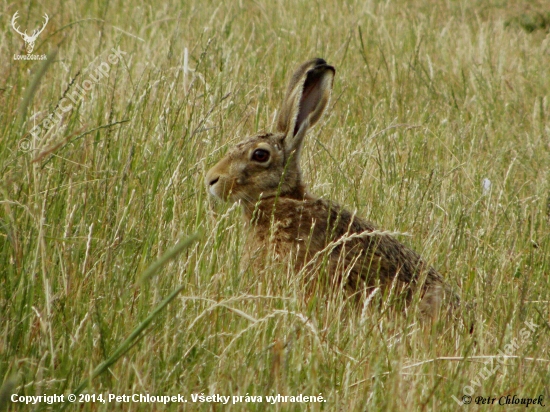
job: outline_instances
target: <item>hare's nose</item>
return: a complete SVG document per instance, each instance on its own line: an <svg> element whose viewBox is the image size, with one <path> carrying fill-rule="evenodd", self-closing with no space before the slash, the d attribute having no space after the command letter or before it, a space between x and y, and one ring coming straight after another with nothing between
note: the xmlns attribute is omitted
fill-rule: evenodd
<svg viewBox="0 0 550 412"><path fill-rule="evenodd" d="M216 177L214 178L209 181L209 185L212 186L218 182L219 181L219 177Z"/></svg>

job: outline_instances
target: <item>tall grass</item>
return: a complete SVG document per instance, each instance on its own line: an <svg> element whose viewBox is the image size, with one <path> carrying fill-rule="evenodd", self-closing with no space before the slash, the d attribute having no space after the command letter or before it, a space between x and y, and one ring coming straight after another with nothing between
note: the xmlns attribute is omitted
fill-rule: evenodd
<svg viewBox="0 0 550 412"><path fill-rule="evenodd" d="M12 395L69 394L85 381L87 393L185 395L189 403L170 405L173 410L265 410L267 403L222 405L191 402L190 394L257 395L324 395L325 403L273 405L273 410L456 410L468 385L476 396L549 397L550 158L550 37L543 23L530 30L524 22L547 10L543 2L454 1L359 1L335 2L249 1L217 2L193 0L158 4L111 2L47 2L18 5L4 1L0 23L0 228L0 383L0 408L22 409L8 398ZM473 309L466 313L477 325L472 334L442 322L430 330L373 304L359 315L350 314L343 299L302 301L297 276L283 262L267 261L260 268L246 263L246 232L238 206L212 203L204 189L203 174L231 145L255 131L271 127L290 73L300 62L319 55L337 68L334 91L328 114L308 138L303 156L305 175L313 193L335 200L386 229L411 234L403 239L440 270ZM127 53L48 133L29 134L104 62L115 48ZM39 38L34 53L48 55L47 64L13 60L13 54L24 54L23 42L9 24L19 7L21 29L38 27L45 12L51 19ZM202 237L173 260L160 259L180 240L199 231ZM118 404L122 410L161 410L163 404ZM111 410L113 404L82 404L82 410ZM162 310L154 310L179 287L181 292ZM525 320L538 325L524 340ZM130 348L125 346L136 330L141 332ZM31 409L58 408L42 403Z"/></svg>

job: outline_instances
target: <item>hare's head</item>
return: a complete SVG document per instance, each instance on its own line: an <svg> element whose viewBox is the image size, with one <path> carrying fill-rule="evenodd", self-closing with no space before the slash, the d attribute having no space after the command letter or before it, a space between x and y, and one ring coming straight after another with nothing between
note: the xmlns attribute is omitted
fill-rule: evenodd
<svg viewBox="0 0 550 412"><path fill-rule="evenodd" d="M206 182L209 192L216 197L232 201L241 200L247 204L254 203L261 197L265 198L277 195L303 199L305 192L305 187L302 181L300 166L300 154L305 134L319 119L323 113L329 100L335 70L322 59L313 59L300 66L294 74L289 85L278 116L275 132L256 135L248 138L229 151L225 157L209 170L206 176Z"/></svg>

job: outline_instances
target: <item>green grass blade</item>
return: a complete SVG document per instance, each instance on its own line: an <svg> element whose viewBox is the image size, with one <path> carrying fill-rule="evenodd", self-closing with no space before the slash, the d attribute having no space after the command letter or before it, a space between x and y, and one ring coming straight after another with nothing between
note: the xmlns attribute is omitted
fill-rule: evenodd
<svg viewBox="0 0 550 412"><path fill-rule="evenodd" d="M95 368L89 377L82 381L80 385L72 392L75 395L80 394L89 384L92 380L104 372L115 363L135 345L144 336L142 333L162 310L183 290L184 286L179 286L154 309L147 318L143 320L119 346L109 358ZM196 233L181 241L152 264L144 273L141 279L146 279L151 276L169 261L174 258L199 238L199 234Z"/></svg>

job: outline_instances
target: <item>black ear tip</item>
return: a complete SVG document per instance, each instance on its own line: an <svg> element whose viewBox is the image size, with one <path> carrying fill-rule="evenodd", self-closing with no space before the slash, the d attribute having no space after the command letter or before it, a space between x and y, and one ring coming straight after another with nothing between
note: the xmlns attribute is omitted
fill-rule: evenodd
<svg viewBox="0 0 550 412"><path fill-rule="evenodd" d="M312 70L314 70L318 72L329 70L335 73L335 68L332 66L328 65L326 61L324 59L320 58L316 58L312 60L313 66Z"/></svg>

